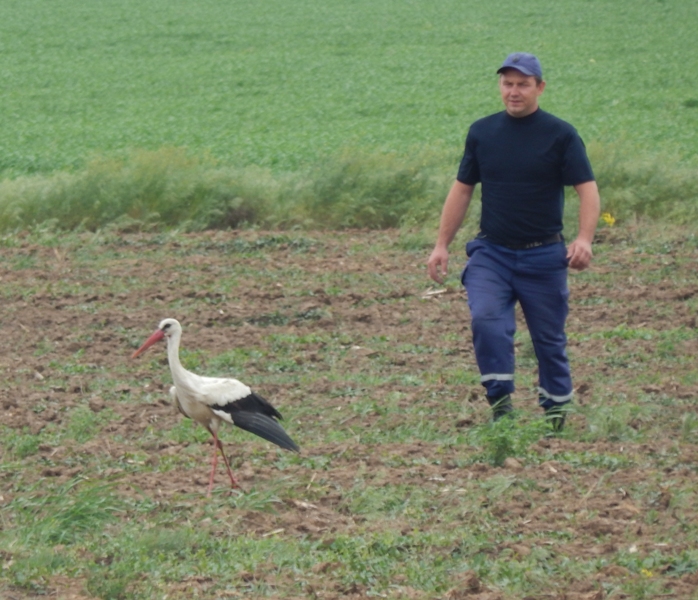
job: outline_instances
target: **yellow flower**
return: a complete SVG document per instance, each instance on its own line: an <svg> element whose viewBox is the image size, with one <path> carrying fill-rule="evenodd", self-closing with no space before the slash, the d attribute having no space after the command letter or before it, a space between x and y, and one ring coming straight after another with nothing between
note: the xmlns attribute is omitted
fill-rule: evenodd
<svg viewBox="0 0 698 600"><path fill-rule="evenodd" d="M653 572L647 569L642 568L640 572L643 576L649 578L653 577Z"/></svg>
<svg viewBox="0 0 698 600"><path fill-rule="evenodd" d="M601 219L609 226L613 226L616 220L609 212L605 212L601 215Z"/></svg>

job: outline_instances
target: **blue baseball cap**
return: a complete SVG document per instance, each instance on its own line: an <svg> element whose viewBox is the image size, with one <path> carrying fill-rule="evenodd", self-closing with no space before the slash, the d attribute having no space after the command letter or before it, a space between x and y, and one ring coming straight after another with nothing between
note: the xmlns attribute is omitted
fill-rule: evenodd
<svg viewBox="0 0 698 600"><path fill-rule="evenodd" d="M533 76L542 78L542 68L539 60L535 55L521 52L517 52L509 55L497 72L498 74L508 68L513 68L528 76Z"/></svg>

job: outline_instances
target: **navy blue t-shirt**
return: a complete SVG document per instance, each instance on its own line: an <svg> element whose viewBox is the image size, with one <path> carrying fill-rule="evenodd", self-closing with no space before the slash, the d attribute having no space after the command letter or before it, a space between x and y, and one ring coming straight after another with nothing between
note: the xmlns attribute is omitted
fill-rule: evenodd
<svg viewBox="0 0 698 600"><path fill-rule="evenodd" d="M533 114L520 118L512 117L505 111L488 116L473 123L467 135L464 153L456 180L468 185L482 184L482 213L480 225L481 233L493 242L503 244L516 244L545 239L563 230L564 187L595 180L582 139L573 126L539 108Z"/></svg>

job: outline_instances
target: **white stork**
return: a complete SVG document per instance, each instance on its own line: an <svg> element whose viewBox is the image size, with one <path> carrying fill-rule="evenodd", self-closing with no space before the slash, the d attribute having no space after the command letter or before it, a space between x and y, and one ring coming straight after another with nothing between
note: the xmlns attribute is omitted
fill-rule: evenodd
<svg viewBox="0 0 698 600"><path fill-rule="evenodd" d="M232 472L221 442L218 437L218 429L221 422L226 422L253 433L287 450L298 452L299 448L276 420L282 418L280 413L266 400L253 392L248 386L235 379L206 377L195 374L185 369L181 364L179 357L179 348L182 332L181 324L176 319L168 318L160 322L157 329L132 356L133 359L162 339L167 339L168 360L174 385L170 388L170 393L178 409L183 415L196 421L205 427L213 436L214 442L211 471L208 492L210 497L217 463L217 448L221 451L233 488L240 486Z"/></svg>

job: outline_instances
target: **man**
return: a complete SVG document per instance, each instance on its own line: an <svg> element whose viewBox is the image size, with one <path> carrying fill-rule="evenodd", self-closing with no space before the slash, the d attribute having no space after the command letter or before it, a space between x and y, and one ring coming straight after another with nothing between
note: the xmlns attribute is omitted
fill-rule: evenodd
<svg viewBox="0 0 698 600"><path fill-rule="evenodd" d="M568 312L567 267L581 270L588 267L592 258L592 243L600 211L599 193L583 142L571 125L539 108L539 99L545 88L540 62L533 54L515 53L508 56L498 71L499 87L505 110L476 121L469 130L457 178L446 198L442 213L437 241L428 261L428 271L431 278L441 284L447 271L448 249L466 215L476 184L482 184L482 211L479 234L466 245L467 263L462 275L471 313L473 341L482 383L495 420L512 412L511 394L514 390L514 361L515 303L519 302L528 326L539 367L539 403L549 417L555 431L560 431L564 425L566 406L572 399L573 391L566 346L565 323ZM579 233L566 249L563 237L564 186L573 186L580 199Z"/></svg>

